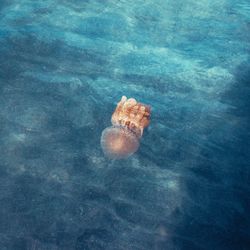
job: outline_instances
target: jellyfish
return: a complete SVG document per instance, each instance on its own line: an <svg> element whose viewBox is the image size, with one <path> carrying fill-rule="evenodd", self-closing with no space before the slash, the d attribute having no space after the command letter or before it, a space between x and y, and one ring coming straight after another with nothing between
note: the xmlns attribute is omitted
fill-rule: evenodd
<svg viewBox="0 0 250 250"><path fill-rule="evenodd" d="M112 126L107 128L103 130L101 138L101 146L104 153L108 158L113 159L119 159L128 157L137 151L139 147L140 143L140 138L142 137L144 128L148 126L150 122L150 113L151 111L149 106L138 102L133 98L126 99L128 98L123 95L115 110L112 116L111 120Z"/></svg>

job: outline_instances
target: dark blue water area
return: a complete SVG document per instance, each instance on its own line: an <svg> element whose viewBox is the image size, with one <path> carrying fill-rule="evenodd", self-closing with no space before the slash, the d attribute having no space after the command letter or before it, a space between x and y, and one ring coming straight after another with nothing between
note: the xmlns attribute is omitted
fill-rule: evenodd
<svg viewBox="0 0 250 250"><path fill-rule="evenodd" d="M146 1L118 0L46 0L42 1L22 0L1 0L0 5L0 250L187 250L205 249L212 250L250 250L250 157L250 3L246 0L200 0L150 0ZM129 158L121 160L110 160L105 157L99 144L102 131L111 125L111 116L122 94L152 106L151 124L144 132L138 151Z"/></svg>

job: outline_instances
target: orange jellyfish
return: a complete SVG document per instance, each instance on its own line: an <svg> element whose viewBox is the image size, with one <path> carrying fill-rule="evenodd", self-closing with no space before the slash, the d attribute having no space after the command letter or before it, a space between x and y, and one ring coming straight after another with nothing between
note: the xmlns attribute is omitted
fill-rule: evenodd
<svg viewBox="0 0 250 250"><path fill-rule="evenodd" d="M111 121L113 126L107 128L103 130L101 138L101 146L105 155L111 159L118 159L125 158L131 155L136 152L139 147L139 141L142 136L144 128L148 126L150 122L150 106L138 102L133 98L126 99L128 97L123 96L117 106L112 116Z"/></svg>

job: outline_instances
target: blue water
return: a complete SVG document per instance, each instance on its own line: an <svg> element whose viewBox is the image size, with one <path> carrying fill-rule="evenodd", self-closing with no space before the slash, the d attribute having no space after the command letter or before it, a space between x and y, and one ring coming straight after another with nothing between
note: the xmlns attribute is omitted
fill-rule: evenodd
<svg viewBox="0 0 250 250"><path fill-rule="evenodd" d="M41 1L23 0L1 0L0 5L0 250L154 250L193 250L198 249L245 250L250 249L250 111L250 4L248 0L184 0L133 1L129 0L45 0ZM100 144L101 131L111 125L110 118L122 94L152 106L152 119L149 128L145 130L139 151L127 160L110 160L104 157Z"/></svg>

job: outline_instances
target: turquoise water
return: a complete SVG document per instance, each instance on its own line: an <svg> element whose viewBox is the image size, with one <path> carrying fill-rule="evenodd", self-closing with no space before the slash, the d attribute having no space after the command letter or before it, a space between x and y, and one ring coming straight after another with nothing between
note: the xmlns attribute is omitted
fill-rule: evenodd
<svg viewBox="0 0 250 250"><path fill-rule="evenodd" d="M250 157L249 108L250 92L249 86L250 15L250 5L248 0L181 1L177 0L141 1L95 0L91 1L69 0L53 1L1 0L0 8L0 250L71 250L75 249L142 250L212 249L239 250L249 249L250 243ZM110 118L122 94L152 106L151 124L144 132L139 151L125 160L109 160L104 156L100 146L101 132L111 125Z"/></svg>

